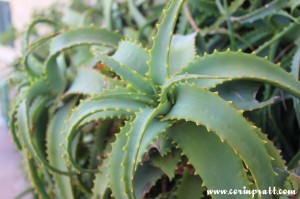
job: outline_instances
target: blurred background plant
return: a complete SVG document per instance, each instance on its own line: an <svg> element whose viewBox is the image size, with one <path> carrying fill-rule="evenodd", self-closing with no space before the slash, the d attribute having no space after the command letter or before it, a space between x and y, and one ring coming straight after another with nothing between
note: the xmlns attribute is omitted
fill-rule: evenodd
<svg viewBox="0 0 300 199"><path fill-rule="evenodd" d="M1 79L1 100L3 115L8 118L9 111L11 115L10 123L15 142L18 148L22 149L17 132L21 130L16 125L18 110L18 102L25 96L20 94L26 86L36 83L42 85L37 80L49 59L53 55L51 41L62 33L72 30L80 30L88 32L92 28L105 28L114 32L112 36L114 41L112 46L96 47L101 51L110 54L114 52L121 37L125 37L129 40L136 40L149 49L152 45L152 38L156 32L155 25L159 19L167 1L163 0L97 0L91 1L73 0L68 7L54 6L38 11L34 14L32 23L22 32L22 58L15 60L9 77ZM183 6L174 33L184 35L197 33L195 41L197 53L201 55L210 54L216 50L221 51L232 50L255 54L277 64L298 79L300 54L299 41L299 32L300 2L296 0L188 0ZM287 161L288 168L296 172L296 181L299 181L298 170L300 135L299 129L300 125L299 100L270 85L258 83L250 84L246 81L241 81L238 87L228 83L223 84L221 90L230 91L232 95L226 96L227 92L218 92L225 99L240 103L251 101L255 106L254 110L244 112L244 116L268 134L268 138L273 141L275 146L282 151L283 159ZM86 89L91 86L87 80L95 75L94 70L100 71L103 76L95 78L94 86L107 87L122 86L116 75L104 65L99 63L90 52L90 46L75 44L70 44L70 48L59 49L57 62L61 69L67 68L66 74L67 78L66 86L70 89L46 99L36 98L33 102L35 106L31 114L36 114L33 123L41 125L33 132L44 132L31 139L35 146L44 150L43 154L38 154L43 164L47 164L47 150L46 131L49 121L53 117L56 107L41 111L38 107L45 106L55 101L83 99L91 95ZM118 131L124 119L114 119L101 123L93 123L83 129L82 137L78 137L76 155L77 162L83 166L93 168L100 163L99 154L105 150L109 151L107 143L111 142L111 135L104 133ZM51 175L55 177L55 172L48 166L40 168L37 164L29 162L27 166L35 187L39 183L47 185L46 193L54 197L55 188ZM172 197L182 173L173 179L168 179L165 175L145 191L144 196L150 198L158 197L158 193L162 193L161 197ZM94 178L93 174L75 175L72 179L72 188L76 197L90 197ZM0 34L0 43L7 43L21 34L12 27L7 32ZM35 181L34 175L39 175L42 182ZM11 99L15 101L9 110L8 104ZM181 43L173 46L175 48L185 44ZM92 68L91 72L81 68ZM183 169L181 164L176 171ZM49 118L41 121L40 117ZM51 92L43 87L45 92ZM40 145L36 142L43 140ZM36 166L38 171L34 172Z"/></svg>

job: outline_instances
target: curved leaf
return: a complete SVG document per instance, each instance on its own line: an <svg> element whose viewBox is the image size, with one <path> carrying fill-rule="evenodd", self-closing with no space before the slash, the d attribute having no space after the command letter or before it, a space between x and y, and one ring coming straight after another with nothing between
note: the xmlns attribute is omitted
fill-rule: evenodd
<svg viewBox="0 0 300 199"><path fill-rule="evenodd" d="M250 184L247 178L246 171L241 160L231 147L225 142L221 142L220 138L213 133L208 131L202 126L197 127L194 123L182 123L172 127L169 131L168 136L174 140L183 151L189 160L189 161L195 168L197 172L203 180L203 185L215 190L220 189L240 189L244 187L249 187ZM214 195L213 198L222 198L225 196L219 195ZM239 198L248 198L248 196L238 195Z"/></svg>
<svg viewBox="0 0 300 199"><path fill-rule="evenodd" d="M291 75L285 71L280 67L268 61L255 56L255 55L238 52L231 52L218 52L211 55L204 56L198 59L182 70L181 74L187 73L189 74L210 75L227 77L233 79L245 79L264 82L268 83L272 85L280 88L296 96L300 97L300 83L294 79ZM197 81L197 84L203 87L211 88L226 81L231 79L227 79L219 80L214 79L212 80L203 80Z"/></svg>
<svg viewBox="0 0 300 199"><path fill-rule="evenodd" d="M140 148L151 144L153 138L158 138L159 134L165 131L167 127L171 124L168 122L160 122L154 119L161 111L164 111L169 108L169 104L167 102L166 104L162 104L155 109L151 108L146 108L137 113L136 117L132 123L131 122L131 127L127 134L128 137L126 145L124 148L125 152L124 159L122 163L124 166L124 180L125 192L129 198L134 198L134 185L133 183L134 173L143 154L138 151L145 152L146 148ZM150 136L144 136L148 134L153 134Z"/></svg>
<svg viewBox="0 0 300 199"><path fill-rule="evenodd" d="M64 128L65 121L70 113L76 102L76 100L72 100L67 104L63 107L59 109L50 122L47 131L47 151L49 163L54 167L61 171L68 172L68 169L66 161L63 157L63 155L65 152L64 148L61 146L61 142L64 138L62 132ZM70 176L64 176L56 172L52 172L56 193L57 198L73 198L73 194Z"/></svg>
<svg viewBox="0 0 300 199"><path fill-rule="evenodd" d="M133 112L137 111L141 108L145 107L145 104L137 100L131 99L124 99L100 99L92 101L90 100L85 101L78 106L73 112L70 116L66 124L66 128L64 134L66 138L64 146L68 148L67 149L68 157L73 167L78 171L83 170L90 171L92 170L84 169L80 168L76 163L72 155L72 141L74 138L79 127L81 122L86 118L94 114L101 112L105 114L99 116L104 116L104 118L97 118L100 119L107 119L107 117L111 117L111 115L106 114L106 111L116 110L115 113L119 114L118 110L119 111L124 111L133 113Z"/></svg>
<svg viewBox="0 0 300 199"><path fill-rule="evenodd" d="M168 114L164 119L183 119L204 125L208 130L216 133L220 138L222 140L226 141L242 159L251 172L255 181L256 185L258 189L268 189L268 187L273 185L274 181L274 172L271 166L271 158L268 154L262 141L255 133L256 129L257 128L248 123L241 113L228 105L228 103L215 94L197 87L186 84L184 85L181 84L176 87L175 94L176 103Z"/></svg>
<svg viewBox="0 0 300 199"><path fill-rule="evenodd" d="M84 28L82 29L78 29L63 33L54 38L51 43L50 48L50 54L48 59L45 65L45 77L51 89L56 92L60 92L64 88L66 84L66 80L63 69L59 68L56 62L57 55L62 51L76 46L83 45L100 45L110 47L116 47L120 38L118 34L108 31L104 29L96 29Z"/></svg>

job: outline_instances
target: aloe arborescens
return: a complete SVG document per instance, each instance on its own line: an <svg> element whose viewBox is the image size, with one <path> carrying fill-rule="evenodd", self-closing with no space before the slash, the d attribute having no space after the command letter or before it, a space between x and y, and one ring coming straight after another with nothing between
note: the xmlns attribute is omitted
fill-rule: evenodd
<svg viewBox="0 0 300 199"><path fill-rule="evenodd" d="M116 198L142 198L165 172L171 180L179 163L185 167L184 156L193 167L181 172L183 176L175 192L178 197L186 193L186 184L190 180L196 183L197 187L188 193L200 198L202 187L210 189L254 189L267 190L273 186L283 189L288 173L285 169L285 164L276 148L259 129L244 118L243 112L264 106L264 102L244 101L243 105L221 86L232 82L230 89L245 83L251 85L251 81L268 83L300 98L300 83L280 67L253 54L247 54L240 52L217 52L201 57L196 56L194 42L196 34L184 35L173 35L175 25L184 0L171 0L163 11L161 22L157 26L157 33L153 38L153 46L149 51L136 42L126 39L121 40L120 35L102 29L88 28L69 31L56 36L51 41L50 54L41 71L29 67L25 56L25 64L31 78L20 94L13 113L11 129L18 146L23 149L23 155L28 159L27 163L29 167L34 186L42 197L72 198L84 195L96 198L109 198L111 194ZM116 74L115 78L107 77L95 69L79 68L71 86L68 81L70 70L62 59L62 51L81 45L92 45L90 55L95 63L100 62L101 69L107 67ZM47 177L48 169L52 175L56 193L49 193L41 182ZM86 185L84 180L90 176L96 175L93 185ZM40 169L46 174L39 173L34 167L45 164L47 170ZM112 124L118 127L122 126L120 132L111 129ZM150 148L156 148L159 153L150 153ZM41 41L28 50L27 56ZM239 195L238 198L248 198L248 195ZM88 148L88 156L81 155ZM213 198L224 198L221 194ZM14 121L19 129L18 135ZM270 198L267 194L262 198ZM45 134L39 133L46 129ZM92 136L93 142L88 141Z"/></svg>

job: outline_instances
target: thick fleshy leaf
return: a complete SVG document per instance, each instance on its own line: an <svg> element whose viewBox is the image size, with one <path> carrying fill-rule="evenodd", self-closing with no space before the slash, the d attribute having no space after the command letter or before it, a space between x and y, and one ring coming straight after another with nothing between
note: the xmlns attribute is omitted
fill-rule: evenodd
<svg viewBox="0 0 300 199"><path fill-rule="evenodd" d="M72 141L75 137L79 127L81 126L81 122L86 118L94 114L100 113L104 113L99 115L103 117L97 119L106 119L114 116L106 114L106 110L111 113L120 115L118 111L125 111L131 113L137 111L141 108L145 107L144 103L133 99L135 98L127 99L122 98L118 99L111 99L100 99L92 101L93 100L87 100L80 104L73 112L70 116L66 124L66 128L63 135L67 138L64 140L64 146L67 147L68 157L73 167L77 170L85 170L76 164L74 157L72 155ZM110 112L111 110L115 110L117 112ZM92 170L86 169L87 172Z"/></svg>
<svg viewBox="0 0 300 199"><path fill-rule="evenodd" d="M186 73L191 74L208 75L221 76L231 78L229 79L224 79L200 80L196 83L201 86L210 88L222 83L231 79L246 79L256 81L264 82L280 88L296 96L300 97L300 83L293 78L291 74L287 73L284 69L264 59L258 57L252 54L247 54L239 52L226 52L217 52L213 54L202 57L198 59L182 70L181 75Z"/></svg>
<svg viewBox="0 0 300 199"><path fill-rule="evenodd" d="M66 91L65 95L77 94L90 95L100 94L103 89L107 86L104 82L106 77L103 75L98 71L92 69L86 68L79 68L77 72L77 74L69 89Z"/></svg>
<svg viewBox="0 0 300 199"><path fill-rule="evenodd" d="M191 61L195 59L196 54L195 41L196 33L191 33L193 34L185 35L174 35L173 34L170 48L169 61L168 63L169 67L169 74L172 75L178 72L180 72L183 66L187 66Z"/></svg>
<svg viewBox="0 0 300 199"><path fill-rule="evenodd" d="M134 182L135 197L138 199L144 198L144 197L149 191L156 182L159 178L160 179L163 174L162 170L156 167L151 166L150 162L148 160L141 165L139 165L136 172L135 171Z"/></svg>
<svg viewBox="0 0 300 199"><path fill-rule="evenodd" d="M175 171L177 167L177 165L180 161L181 157L181 152L180 150L176 150L174 151L173 151L164 156L160 156L159 154L156 155L151 157L151 161L154 166L159 168L163 170L164 172L168 177L170 181L172 180L175 174Z"/></svg>
<svg viewBox="0 0 300 199"><path fill-rule="evenodd" d="M124 159L122 163L124 166L124 180L125 192L129 198L134 198L134 187L133 183L134 173L138 165L141 160L143 153L139 153L139 151L144 152L145 148L140 148L151 144L153 138L158 138L159 134L165 131L168 126L169 128L169 122L161 122L155 119L157 115L169 108L169 104L162 104L155 109L151 108L146 108L137 113L135 118L131 125L131 127L127 135L128 137L126 145L124 148L125 154ZM146 134L155 134L150 136ZM146 142L144 145L143 141Z"/></svg>
<svg viewBox="0 0 300 199"><path fill-rule="evenodd" d="M149 94L153 94L153 89L150 81L144 77L134 70L127 66L118 62L111 57L95 51L94 54L96 59L103 62L105 64L121 77L124 80L132 87L136 89L137 91Z"/></svg>
<svg viewBox="0 0 300 199"><path fill-rule="evenodd" d="M110 158L106 158L101 164L98 169L99 169L99 171L95 176L93 191L93 195L92 198L95 199L104 199L105 193L108 187L110 182L109 169L109 164Z"/></svg>
<svg viewBox="0 0 300 199"><path fill-rule="evenodd" d="M164 135L164 133L167 129L172 123L168 121L162 122L154 118L147 128L141 141L140 146L137 157L136 159L137 163L143 162L143 159L145 155L150 148L153 143L162 135Z"/></svg>
<svg viewBox="0 0 300 199"><path fill-rule="evenodd" d="M286 163L283 159L281 155L281 151L279 150L275 147L273 142L268 139L267 135L262 133L260 129L257 129L256 132L259 137L263 140L264 140L266 149L269 155L273 158L271 163L272 163L273 168L278 175L275 176L275 183L274 183L276 187L283 187L283 184L286 179L288 175L288 173L285 168L285 163Z"/></svg>
<svg viewBox="0 0 300 199"><path fill-rule="evenodd" d="M189 199L198 199L202 197L204 190L204 188L202 188L202 180L198 177L200 176L196 176L189 173L188 169L186 169L183 174L183 176L177 190L176 191L176 195L178 199L183 199L187 197L185 196L189 196Z"/></svg>
<svg viewBox="0 0 300 199"><path fill-rule="evenodd" d="M196 170L196 172L203 180L203 185L207 186L208 189L238 189L244 187L249 187L250 184L247 178L246 171L242 161L230 146L225 142L221 142L220 138L213 133L208 131L202 126L197 126L192 123L182 123L172 127L168 134L178 145L189 160ZM222 198L225 196L219 195L214 195L213 198ZM244 195L238 195L239 198L248 198ZM201 189L200 185L198 189Z"/></svg>
<svg viewBox="0 0 300 199"><path fill-rule="evenodd" d="M261 83L249 81L234 81L230 82L226 82L223 84L217 86L213 91L217 91L222 98L227 101L232 101L232 105L237 109L242 110L253 111L251 110L262 108L269 105L273 104L278 97L273 97L265 101L259 102L256 98L257 93L261 85Z"/></svg>
<svg viewBox="0 0 300 199"><path fill-rule="evenodd" d="M154 109L152 108L146 108L138 113L135 118L131 125L130 129L126 135L127 136L128 136L126 145L123 149L125 152L124 159L122 163L123 166L124 164L124 178L123 176L126 196L129 198L134 198L134 190L133 183L134 173L137 166L136 158L138 154L140 143L142 139L147 127L151 121L154 115Z"/></svg>
<svg viewBox="0 0 300 199"><path fill-rule="evenodd" d="M149 57L148 53L141 45L134 42L125 40L120 42L117 50L113 55L112 57L117 61L129 67L144 77L148 70L147 60L149 59Z"/></svg>
<svg viewBox="0 0 300 199"><path fill-rule="evenodd" d="M241 158L252 174L258 189L266 189L274 184L274 172L271 165L271 158L266 150L262 140L257 135L255 132L257 128L248 123L246 119L243 117L242 113L236 110L216 94L210 92L210 91L199 88L199 87L186 84L179 84L175 90L175 99L176 103L168 114L164 119L183 119L194 122L199 125L203 125L210 131L212 131L218 135L221 140L226 141Z"/></svg>
<svg viewBox="0 0 300 199"><path fill-rule="evenodd" d="M17 118L18 126L20 133L22 147L26 148L26 151L27 149L29 153L27 154L32 158L38 158L37 152L34 147L33 144L33 142L30 133L29 121L28 114L28 107L26 103L26 100L23 100L20 104L19 108L18 109Z"/></svg>
<svg viewBox="0 0 300 199"><path fill-rule="evenodd" d="M35 188L35 190L39 197L46 199L50 199L51 198L47 192L45 188L43 183L43 179L39 176L39 169L37 169L37 166L33 158L28 152L29 151L26 150L22 151L23 161L24 159L24 167L28 169L29 177L31 181L31 183Z"/></svg>
<svg viewBox="0 0 300 199"><path fill-rule="evenodd" d="M97 45L111 47L113 48L117 46L118 43L121 38L118 34L108 31L104 29L93 29L87 28L85 29L78 29L63 33L54 38L51 43L50 48L50 54L46 62L45 67L45 77L51 89L56 92L60 92L66 85L66 80L65 73L64 69L59 67L56 62L57 55L64 50L77 46L84 45Z"/></svg>
<svg viewBox="0 0 300 199"><path fill-rule="evenodd" d="M125 192L123 174L124 176L124 165L122 165L123 160L125 155L125 151L123 149L127 142L127 138L126 133L130 130L130 126L129 122L125 123L124 127L122 127L120 132L116 135L116 140L112 145L112 151L110 157L109 169L110 177L110 182L113 196L118 199L125 198L126 198Z"/></svg>
<svg viewBox="0 0 300 199"><path fill-rule="evenodd" d="M61 171L68 172L69 170L67 166L66 160L63 158L63 154L65 154L65 149L61 146L61 142L64 138L62 132L65 127L65 121L70 113L76 102L76 100L72 100L63 107L59 109L50 122L49 126L47 130L47 151L49 163L54 167ZM52 172L55 187L56 197L61 198L73 198L73 194L71 182L71 177L62 175L56 172Z"/></svg>
<svg viewBox="0 0 300 199"><path fill-rule="evenodd" d="M32 55L32 52L36 50L40 47L47 42L51 40L55 35L48 35L42 37L28 46L27 47L24 51L23 54L23 60L22 60L27 73L31 78L35 78L40 76L42 74L43 66L37 59L37 58Z"/></svg>
<svg viewBox="0 0 300 199"><path fill-rule="evenodd" d="M178 14L180 11L181 6L184 0L171 0L167 8L163 10L164 15L161 23L157 25L158 29L157 35L153 39L154 44L150 52L150 60L148 64L149 66L149 73L150 77L154 83L154 84L159 85L163 84L164 80L168 77L168 64L170 48L171 41L173 30L175 26Z"/></svg>

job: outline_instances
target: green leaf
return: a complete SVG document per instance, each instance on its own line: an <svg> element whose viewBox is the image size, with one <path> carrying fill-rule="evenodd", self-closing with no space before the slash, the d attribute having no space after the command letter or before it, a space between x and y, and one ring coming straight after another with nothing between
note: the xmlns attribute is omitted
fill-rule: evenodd
<svg viewBox="0 0 300 199"><path fill-rule="evenodd" d="M143 27L144 26L146 22L146 18L141 14L135 4L134 0L128 0L128 2L129 10L133 18L136 22L139 28Z"/></svg>
<svg viewBox="0 0 300 199"><path fill-rule="evenodd" d="M178 189L176 190L176 194L178 199L185 199L188 195L189 197L189 199L197 199L201 198L203 194L204 188L202 188L202 180L198 177L200 176L196 176L189 173L188 169L186 169L183 174L183 176L179 185Z"/></svg>
<svg viewBox="0 0 300 199"><path fill-rule="evenodd" d="M30 42L30 37L33 32L35 27L40 24L46 24L53 27L57 27L60 25L57 22L47 18L40 18L33 20L28 26L25 31L22 40L22 52L24 53L29 46L35 42Z"/></svg>
<svg viewBox="0 0 300 199"><path fill-rule="evenodd" d="M31 157L32 158L37 158L37 153L33 145L32 139L31 139L29 123L28 112L28 108L26 102L26 100L22 100L18 109L17 117L18 127L20 132L20 136L21 140L22 148L26 148L27 151L28 149L29 154Z"/></svg>
<svg viewBox="0 0 300 199"><path fill-rule="evenodd" d="M226 82L223 84L217 86L213 91L217 91L222 98L227 101L232 101L232 105L237 109L242 110L252 111L253 110L262 108L269 105L273 104L278 97L273 97L265 101L260 102L256 100L256 96L259 88L261 84L257 82L245 81L241 81L237 80L239 81Z"/></svg>
<svg viewBox="0 0 300 199"><path fill-rule="evenodd" d="M275 186L278 187L282 187L285 180L288 174L286 170L285 163L286 163L283 159L281 155L281 151L276 148L273 143L273 142L268 139L267 135L262 133L260 129L257 129L256 132L259 137L266 143L265 146L266 149L269 155L273 158L271 163L275 171L279 175L275 176Z"/></svg>
<svg viewBox="0 0 300 199"><path fill-rule="evenodd" d="M171 119L183 119L194 122L199 125L203 125L210 131L212 131L218 135L221 140L226 141L241 158L252 174L258 189L268 189L268 187L273 185L274 181L274 172L271 166L271 158L266 150L262 140L255 133L257 127L253 126L246 121L241 112L237 111L217 95L208 91L195 86L193 86L186 84L185 85L179 84L175 90L175 104L164 120ZM246 143L242 141L246 139Z"/></svg>
<svg viewBox="0 0 300 199"><path fill-rule="evenodd" d="M239 189L243 187L249 187L250 184L247 178L246 172L242 161L230 146L225 142L222 143L219 137L213 133L208 131L202 126L196 126L195 124L186 122L173 126L170 130L168 134L178 145L182 150L196 170L196 172L203 180L203 186L207 186L210 189ZM219 195L214 195L213 198L222 198L225 196ZM239 195L239 198L247 198L247 196ZM201 189L200 185L197 189Z"/></svg>
<svg viewBox="0 0 300 199"><path fill-rule="evenodd" d="M164 15L161 23L157 25L158 29L157 35L153 39L154 44L150 52L150 61L148 62L149 68L149 73L150 77L154 83L154 84L159 85L163 84L164 80L168 77L168 71L169 69L168 64L170 47L172 35L181 6L184 0L171 0L167 8L163 10Z"/></svg>
<svg viewBox="0 0 300 199"><path fill-rule="evenodd" d="M251 31L246 32L245 34L240 37L237 37L238 41L239 39L242 41L238 42L237 43L237 47L243 51L247 49L247 48L251 48L251 50L255 50L254 49L253 45L259 45L262 40L268 36L272 34L268 26L262 26L264 27L259 27Z"/></svg>
<svg viewBox="0 0 300 199"><path fill-rule="evenodd" d="M181 74L189 73L188 74L210 75L226 77L233 79L244 79L256 81L265 82L282 89L288 92L293 95L300 97L300 83L294 79L291 75L285 71L280 67L264 59L255 56L255 55L238 52L231 52L219 52L199 58L182 70ZM201 80L197 81L197 84L203 87L211 88L226 81L231 79L213 79L211 80Z"/></svg>
<svg viewBox="0 0 300 199"><path fill-rule="evenodd" d="M125 191L123 175L124 175L124 164L122 167L122 163L124 158L125 152L122 148L126 145L127 139L126 133L130 130L130 121L126 122L124 126L123 126L118 134L116 134L116 140L112 145L112 151L110 157L109 171L110 175L110 182L113 196L118 199L125 198L126 198Z"/></svg>
<svg viewBox="0 0 300 199"><path fill-rule="evenodd" d="M219 11L214 1L208 0L189 0L188 3L192 5L194 7L210 15L214 15L216 16L220 15Z"/></svg>
<svg viewBox="0 0 300 199"><path fill-rule="evenodd" d="M138 149L138 154L136 158L137 163L143 162L143 157L147 152L153 143L162 135L164 135L164 133L169 126L171 126L172 123L168 121L162 122L158 121L157 119L153 119L149 125L148 126L145 132L141 141L139 151Z"/></svg>
<svg viewBox="0 0 300 199"><path fill-rule="evenodd" d="M170 181L172 180L175 174L175 171L177 167L177 165L180 161L181 157L181 152L180 150L177 150L173 151L164 156L160 156L159 154L156 155L151 157L151 161L153 165L154 166L159 168L163 170L164 172L168 177Z"/></svg>
<svg viewBox="0 0 300 199"><path fill-rule="evenodd" d="M290 2L289 3L292 10L293 11L300 5L300 1L296 0L290 0Z"/></svg>
<svg viewBox="0 0 300 199"><path fill-rule="evenodd" d="M195 42L196 33L191 33L193 34L185 35L173 35L170 48L169 61L168 63L169 67L169 74L172 75L178 72L180 72L183 66L187 66L192 60L194 60L196 55Z"/></svg>
<svg viewBox="0 0 300 199"><path fill-rule="evenodd" d="M107 78L98 71L88 68L84 68L82 67L78 69L77 74L69 89L66 91L65 96L74 94L91 95L100 94L104 88L106 86L104 85L105 79L110 79L107 76ZM105 81L108 82L107 80Z"/></svg>
<svg viewBox="0 0 300 199"><path fill-rule="evenodd" d="M112 7L114 0L105 0L107 1L102 1L103 6L104 10L103 16L104 20L104 24L105 26L108 30L112 30L113 29L112 14Z"/></svg>
<svg viewBox="0 0 300 199"><path fill-rule="evenodd" d="M125 192L129 198L134 198L134 187L133 183L134 173L135 172L139 162L141 159L143 154L147 148L153 141L156 138L169 127L169 122L160 122L154 118L162 111L169 108L169 104L162 104L155 109L151 108L146 108L137 113L135 118L131 125L129 132L127 134L128 138L125 148L124 146L125 154L124 159L122 163L124 166L124 180ZM140 150L143 153L139 153Z"/></svg>
<svg viewBox="0 0 300 199"><path fill-rule="evenodd" d="M298 37L292 33L298 32L300 27L298 23L296 22L292 22L294 23L290 23L289 25L285 27L277 33L269 40L263 44L259 46L260 47L255 50L255 52L258 56L261 53L269 46L283 37L285 37L284 36L289 38L289 40L295 39Z"/></svg>
<svg viewBox="0 0 300 199"><path fill-rule="evenodd" d="M149 94L153 94L153 89L151 85L151 82L138 73L134 70L133 70L129 67L120 63L112 58L103 54L96 52L94 52L95 56L95 58L103 62L104 63L115 72L124 80L129 83L130 86L134 88L138 91L143 92Z"/></svg>
<svg viewBox="0 0 300 199"><path fill-rule="evenodd" d="M56 61L58 54L64 50L77 46L88 45L98 45L113 48L117 46L118 42L121 38L118 34L108 31L104 29L98 29L85 28L79 29L63 33L54 38L51 43L50 48L50 54L46 62L45 67L45 77L51 89L56 92L60 92L66 85L66 78L63 70L58 67Z"/></svg>
<svg viewBox="0 0 300 199"><path fill-rule="evenodd" d="M139 165L135 174L134 178L134 182L135 198L141 199L139 198L145 198L145 196L156 182L163 174L162 170L161 170L158 168L151 166L150 162L148 160L141 165Z"/></svg>
<svg viewBox="0 0 300 199"><path fill-rule="evenodd" d="M111 113L119 115L119 111L125 111L131 113L137 111L141 108L145 107L144 103L134 99L134 98L129 99L125 99L121 97L118 99L112 99L114 98L109 99L87 100L81 103L73 112L70 116L66 124L66 128L64 132L66 139L64 145L67 149L68 157L72 165L75 169L79 171L81 170L94 172L94 170L84 169L77 165L73 156L72 155L72 141L75 137L79 127L81 126L81 122L87 117L97 113L104 113L97 116L100 116L104 118L97 118L100 119L106 119L111 117L114 115L109 115L106 111L116 110L113 112L109 112Z"/></svg>
<svg viewBox="0 0 300 199"><path fill-rule="evenodd" d="M238 22L242 24L248 23L252 23L260 19L263 19L268 16L278 13L278 11L287 6L288 5L288 1L286 0L275 0L270 3L263 6L263 7L245 15L237 17L231 17L231 20L234 22Z"/></svg>
<svg viewBox="0 0 300 199"><path fill-rule="evenodd" d="M18 108L17 117L17 123L20 133L20 139L22 146L22 148L26 148L33 159L35 159L36 163L41 164L42 164L51 170L60 173L66 173L66 171L62 171L57 168L49 163L47 160L45 156L44 149L44 138L40 129L39 130L39 126L42 122L41 121L39 121L44 118L40 116L34 116L36 114L40 114L41 111L45 111L40 107L44 105L45 101L41 101L41 105L40 103L36 108L40 110L34 110L30 107L28 105L27 100L23 100ZM33 117L36 117L40 120L37 121L32 121ZM31 112L33 113L32 116L28 117ZM43 120L43 123L48 122Z"/></svg>
<svg viewBox="0 0 300 199"><path fill-rule="evenodd" d="M109 31L105 29L87 28L82 28L80 29L73 30L66 32L65 32L55 37L52 41L50 47L50 55L52 56L64 50L75 46L84 45L96 45L105 46L109 47L114 48L118 45L118 43L121 38L119 34Z"/></svg>
<svg viewBox="0 0 300 199"><path fill-rule="evenodd" d="M121 63L129 67L133 70L137 72L144 77L148 70L147 60L149 59L149 57L148 52L143 48L141 44L138 44L134 42L125 40L120 42L117 51L113 54L112 58Z"/></svg>
<svg viewBox="0 0 300 199"><path fill-rule="evenodd" d="M140 146L141 141L143 137L147 127L151 121L154 115L154 109L152 108L147 108L137 113L136 117L130 126L130 130L126 134L126 136L128 136L126 145L123 149L125 152L124 159L122 163L123 166L124 164L124 175L123 177L126 196L129 198L134 198L134 187L133 183L134 173L137 166L137 164L136 160Z"/></svg>
<svg viewBox="0 0 300 199"><path fill-rule="evenodd" d="M160 155L163 156L167 155L171 151L173 147L172 140L166 136L160 136L157 141L158 142L157 147L157 149Z"/></svg>
<svg viewBox="0 0 300 199"><path fill-rule="evenodd" d="M35 41L24 49L23 55L23 59L22 59L25 69L27 73L31 78L35 78L40 77L40 76L42 73L43 67L41 67L41 63L38 62L37 58L35 58L32 54L32 52L36 50L40 47L45 43L55 36L55 34L50 34L52 35L47 35L42 37Z"/></svg>
<svg viewBox="0 0 300 199"><path fill-rule="evenodd" d="M200 34L204 36L208 34L212 33L216 31L217 28L218 30L221 25L226 21L227 17L227 16L231 16L241 7L245 0L236 0L232 2L231 2L230 6L226 9L226 13L225 10L223 8L221 9L220 8L224 6L220 5L222 6L218 5L218 2L220 1L214 1L216 2L216 6L219 10L218 19L210 26L201 30ZM220 12L221 11L221 14Z"/></svg>
<svg viewBox="0 0 300 199"><path fill-rule="evenodd" d="M12 135L13 140L15 143L18 150L21 150L22 148L22 146L20 138L19 138L20 136L18 132L18 128L17 117L19 107L25 96L25 89L21 89L20 93L19 94L16 98L13 104L11 109L12 109L10 116L9 122L9 126L10 132Z"/></svg>
<svg viewBox="0 0 300 199"><path fill-rule="evenodd" d="M109 169L109 163L110 159L109 157L104 160L103 161L99 167L99 171L95 176L93 191L92 198L95 199L104 199L105 191L106 191L108 187L110 182Z"/></svg>
<svg viewBox="0 0 300 199"><path fill-rule="evenodd" d="M43 182L43 180L39 175L39 169L37 169L37 165L36 165L34 160L30 154L25 150L23 152L22 150L22 155L25 162L25 167L28 168L29 176L31 180L32 185L35 187L35 191L39 196L40 197L44 199L50 199L50 197L45 189Z"/></svg>
<svg viewBox="0 0 300 199"><path fill-rule="evenodd" d="M69 172L69 167L68 169L66 161L63 157L63 154L65 154L65 149L61 146L61 142L64 138L62 132L65 127L65 122L76 102L76 100L72 100L65 105L56 112L49 124L47 131L47 151L49 163L54 167L61 171ZM56 194L56 198L74 198L73 194L71 182L71 177L62 175L60 173L52 172Z"/></svg>
<svg viewBox="0 0 300 199"><path fill-rule="evenodd" d="M299 79L299 75L300 59L300 44L297 45L298 49L295 53L293 58L291 67L291 71L295 79L297 80ZM299 127L300 125L300 103L298 98L293 97L293 104L297 120L298 124Z"/></svg>

